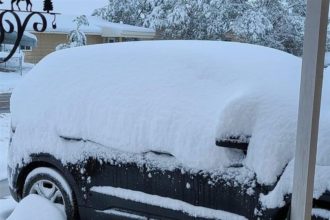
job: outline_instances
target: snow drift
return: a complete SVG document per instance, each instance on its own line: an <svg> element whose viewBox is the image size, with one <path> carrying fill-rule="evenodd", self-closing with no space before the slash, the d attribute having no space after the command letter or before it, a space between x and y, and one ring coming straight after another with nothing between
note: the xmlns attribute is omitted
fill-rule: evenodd
<svg viewBox="0 0 330 220"><path fill-rule="evenodd" d="M31 152L48 152L53 154L64 162L75 161L89 154L96 154L97 149L90 150L86 147L76 148L68 146L59 136L88 140L106 147L118 149L125 152L138 153L152 150L171 153L180 162L186 166L201 169L220 169L239 161L257 174L258 183L273 184L293 156L294 149L300 78L301 59L280 51L264 47L238 43L201 41L152 41L97 45L58 51L46 57L28 74L20 85L13 93L11 102L12 124L16 131L12 145L17 153L10 156L12 164L19 163L22 156L26 159ZM249 149L246 157L239 151L221 148L215 145L215 139L231 135L251 135ZM326 134L329 129L329 112L324 104L321 119L319 164L329 165L329 138ZM329 103L329 90L323 98L325 103ZM329 81L326 75L325 80L325 90L328 90Z"/></svg>
<svg viewBox="0 0 330 220"><path fill-rule="evenodd" d="M55 204L44 198L40 196L33 194L31 194L23 199L16 207L13 212L8 218L8 220L24 220L26 219L43 220L47 219L52 220L62 220L66 219L66 216L64 211L64 207L60 207L60 205Z"/></svg>

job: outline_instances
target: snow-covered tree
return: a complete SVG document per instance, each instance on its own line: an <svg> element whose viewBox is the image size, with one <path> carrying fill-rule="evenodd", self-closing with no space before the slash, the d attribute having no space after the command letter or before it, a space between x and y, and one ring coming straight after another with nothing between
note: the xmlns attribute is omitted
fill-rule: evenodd
<svg viewBox="0 0 330 220"><path fill-rule="evenodd" d="M241 16L238 16L236 20L232 24L232 29L236 35L237 35L246 42L268 46L283 50L298 55L302 55L302 50L303 42L305 13L303 9L304 0L298 0L290 1L291 4L285 1L273 0L260 0L258 1L250 1L247 8Z"/></svg>
<svg viewBox="0 0 330 220"><path fill-rule="evenodd" d="M263 40L269 32L270 33L273 29L273 25L272 23L266 15L261 11L253 9L249 9L251 10L247 10L233 22L231 27L233 31L238 37L243 38L252 43L255 42L259 42Z"/></svg>
<svg viewBox="0 0 330 220"><path fill-rule="evenodd" d="M76 29L79 30L81 26L89 26L89 22L87 17L86 15L82 15L77 17L72 21L75 22L77 27Z"/></svg>
<svg viewBox="0 0 330 220"><path fill-rule="evenodd" d="M147 0L108 0L108 5L100 9L97 9L94 14L99 15L97 16L101 17L106 20L110 20L113 22L119 23L122 22L127 24L138 25L142 25L143 21L143 15L144 7L148 4Z"/></svg>
<svg viewBox="0 0 330 220"><path fill-rule="evenodd" d="M129 24L148 27L156 29L159 36L164 39L198 39L239 41L262 45L286 51L296 55L302 55L304 28L304 22L306 14L306 0L108 0L108 6L96 10L94 14L106 20L114 22L121 22Z"/></svg>
<svg viewBox="0 0 330 220"><path fill-rule="evenodd" d="M69 32L68 35L68 43L60 44L56 47L56 50L59 50L74 47L82 46L87 45L87 38L84 32L80 30L80 27L83 26L88 26L89 24L87 17L84 15L78 17L73 20L76 24L76 29Z"/></svg>

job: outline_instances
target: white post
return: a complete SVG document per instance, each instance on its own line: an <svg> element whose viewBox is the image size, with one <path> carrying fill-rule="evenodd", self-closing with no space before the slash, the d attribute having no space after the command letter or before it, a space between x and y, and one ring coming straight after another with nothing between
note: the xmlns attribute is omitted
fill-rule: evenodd
<svg viewBox="0 0 330 220"><path fill-rule="evenodd" d="M326 36L328 19L329 0L308 0L307 5L307 14L305 26L304 53L303 58L300 95L296 149L295 157L294 172L293 191L291 209L291 220L304 220L311 219L311 215L313 194L316 157L321 97L323 76Z"/></svg>

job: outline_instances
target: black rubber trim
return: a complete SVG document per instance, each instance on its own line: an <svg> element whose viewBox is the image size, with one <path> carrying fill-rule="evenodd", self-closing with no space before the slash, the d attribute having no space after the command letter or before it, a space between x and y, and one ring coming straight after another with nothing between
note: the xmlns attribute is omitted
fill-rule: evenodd
<svg viewBox="0 0 330 220"><path fill-rule="evenodd" d="M222 147L238 149L245 151L247 151L249 143L250 137L252 136L245 135L243 139L247 141L240 141L242 140L242 136L238 137L239 136L232 136L216 140L216 145L220 147Z"/></svg>

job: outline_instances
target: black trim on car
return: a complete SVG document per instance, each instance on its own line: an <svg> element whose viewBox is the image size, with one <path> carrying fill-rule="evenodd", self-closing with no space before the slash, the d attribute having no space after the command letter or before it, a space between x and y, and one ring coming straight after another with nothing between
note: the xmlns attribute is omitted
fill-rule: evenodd
<svg viewBox="0 0 330 220"><path fill-rule="evenodd" d="M249 135L241 135L239 136L229 136L221 138L216 140L216 145L220 147L223 147L237 149L242 150L245 152L247 151L251 136Z"/></svg>

